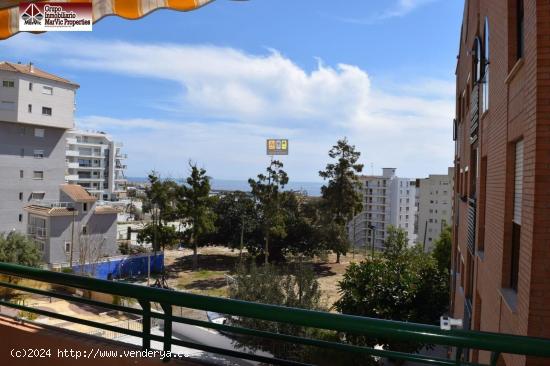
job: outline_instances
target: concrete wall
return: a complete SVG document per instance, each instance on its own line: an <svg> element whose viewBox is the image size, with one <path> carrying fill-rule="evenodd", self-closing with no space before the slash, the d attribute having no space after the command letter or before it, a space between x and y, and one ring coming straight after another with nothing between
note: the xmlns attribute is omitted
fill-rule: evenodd
<svg viewBox="0 0 550 366"><path fill-rule="evenodd" d="M86 261L93 261L105 256L111 256L118 254L118 247L116 239L116 234L117 214L94 214L95 205L89 202L86 213L83 210L83 203L74 203L79 215L75 215L74 232L73 262L79 261L80 255L80 249L83 248L82 259ZM71 242L71 236L73 228L73 219L70 215L61 217L50 217L49 221L50 233L48 248L48 253L45 253L45 258L49 264L61 264L69 262L70 252L65 252L65 242ZM61 200L66 201L71 200L61 191ZM86 234L82 233L85 225L88 233Z"/></svg>
<svg viewBox="0 0 550 366"><path fill-rule="evenodd" d="M65 158L64 129L5 122L0 121L0 232L13 230L24 231L26 227L26 215L23 211L23 206L29 203L32 192L45 192L44 199L58 200L59 194L59 185L64 183L65 165ZM33 179L33 171L44 171L44 180ZM45 129L44 138L35 137L35 128ZM38 149L44 151L44 157L40 159L34 157L34 151ZM20 178L20 170L23 170L23 178ZM22 215L22 222L19 221L19 215ZM18 198L22 192L22 200Z"/></svg>
<svg viewBox="0 0 550 366"><path fill-rule="evenodd" d="M5 88L0 86L0 100L13 101L16 105L15 111L10 111L0 110L0 121L14 122L45 126L67 129L74 127L75 92L76 86L69 85L64 83L23 74L5 71L0 71L0 80L10 80L15 81L15 88ZM52 116L48 116L42 115L42 107L47 107L52 108ZM43 94L43 86L48 86L53 88L53 95ZM32 112L28 113L28 104L32 104ZM33 83L32 92L29 88L29 83Z"/></svg>
<svg viewBox="0 0 550 366"><path fill-rule="evenodd" d="M32 192L45 192L44 200L58 200L59 185L65 182L65 130L74 126L74 106L76 86L14 72L0 71L0 82L5 80L14 81L14 87L4 87L0 83L0 101L15 102L13 110L0 109L0 232L14 230L25 231L27 216L21 208L28 203ZM44 171L44 180L33 179L33 171ZM42 115L42 106L52 108L52 116ZM40 159L34 158L34 150L44 150L44 157ZM42 93L43 86L53 87L52 96ZM38 127L45 130L44 137L35 137L35 131ZM23 178L20 178L20 170L23 170ZM29 83L32 83L32 90L29 90ZM27 110L30 103L32 111Z"/></svg>

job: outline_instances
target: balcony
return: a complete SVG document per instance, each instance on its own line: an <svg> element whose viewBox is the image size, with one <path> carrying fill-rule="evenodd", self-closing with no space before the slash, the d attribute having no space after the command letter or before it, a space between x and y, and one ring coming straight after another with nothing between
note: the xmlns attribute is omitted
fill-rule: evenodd
<svg viewBox="0 0 550 366"><path fill-rule="evenodd" d="M76 157L80 156L80 155L79 151L75 150L66 150L66 156L72 156Z"/></svg>
<svg viewBox="0 0 550 366"><path fill-rule="evenodd" d="M71 175L65 175L65 180L68 182L74 181L78 181L79 180L79 176L75 174Z"/></svg>
<svg viewBox="0 0 550 366"><path fill-rule="evenodd" d="M45 239L48 237L47 228L45 227L36 226L28 225L27 228L27 234L32 237L38 239Z"/></svg>
<svg viewBox="0 0 550 366"><path fill-rule="evenodd" d="M67 137L66 140L67 144L73 145L78 143L76 138L72 137Z"/></svg>
<svg viewBox="0 0 550 366"><path fill-rule="evenodd" d="M165 352L171 351L174 345L261 363L284 365L305 365L296 361L270 357L263 354L245 352L221 347L203 342L174 338L172 332L174 325L183 324L189 327L201 327L229 334L274 339L284 343L305 345L338 351L362 354L429 365L465 365L474 366L482 364L464 362L460 357L464 350L484 350L491 353L495 364L501 353L550 358L550 339L533 338L513 335L455 329L444 330L436 326L378 319L284 307L193 294L118 282L109 281L5 263L0 263L0 274L128 298L136 299L139 306L126 306L75 296L67 293L30 287L11 282L0 281L0 286L22 292L34 294L138 316L142 319L139 327L125 327L53 311L46 307L33 307L25 303L0 299L0 305L19 311L31 312L43 316L119 334L132 336L139 340L142 350L152 350L152 342L159 342ZM328 341L312 338L307 338L199 320L173 314L173 306L216 312L230 316L247 317L338 332L350 332L366 335L373 338L400 341L416 340L423 343L456 348L455 356L451 358L413 353L408 353L353 345L344 341ZM117 347L132 347L115 341L101 342L101 338L95 338L94 343L97 349L107 344ZM151 332L151 322L157 318L162 325L162 335ZM37 343L31 338L20 338L19 347L34 347ZM48 337L49 341L64 344L63 337L53 334ZM159 311L153 309L153 304L160 304ZM11 340L10 332L3 343Z"/></svg>
<svg viewBox="0 0 550 366"><path fill-rule="evenodd" d="M475 253L476 225L476 200L469 197L468 201L467 224L467 243L468 249L472 255Z"/></svg>
<svg viewBox="0 0 550 366"><path fill-rule="evenodd" d="M127 157L127 154L116 154L115 158L118 159L127 159L128 155Z"/></svg>
<svg viewBox="0 0 550 366"><path fill-rule="evenodd" d="M476 83L472 90L471 94L470 107L470 143L472 144L476 142L478 138L479 120L480 119L479 112L479 84Z"/></svg>
<svg viewBox="0 0 550 366"><path fill-rule="evenodd" d="M71 162L67 163L67 168L71 169L75 169L79 168L79 163L77 162Z"/></svg>
<svg viewBox="0 0 550 366"><path fill-rule="evenodd" d="M86 170L90 169L91 170L104 170L105 168L99 165L79 164L81 165L78 165L78 169Z"/></svg>

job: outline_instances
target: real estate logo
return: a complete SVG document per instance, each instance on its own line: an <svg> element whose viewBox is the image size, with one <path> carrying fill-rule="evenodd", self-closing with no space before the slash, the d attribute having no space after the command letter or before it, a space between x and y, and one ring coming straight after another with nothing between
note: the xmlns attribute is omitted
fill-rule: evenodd
<svg viewBox="0 0 550 366"><path fill-rule="evenodd" d="M38 3L19 3L19 31L92 31L92 2L80 3L40 2Z"/></svg>

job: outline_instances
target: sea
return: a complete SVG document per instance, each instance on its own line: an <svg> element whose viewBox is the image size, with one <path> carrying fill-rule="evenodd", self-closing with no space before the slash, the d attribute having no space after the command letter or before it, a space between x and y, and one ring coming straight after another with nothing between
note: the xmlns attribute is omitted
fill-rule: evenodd
<svg viewBox="0 0 550 366"><path fill-rule="evenodd" d="M211 186L212 190L235 191L243 191L247 192L251 190L247 180L232 180L211 178ZM284 190L300 191L305 193L309 196L321 196L321 188L324 182L312 182L294 181L290 181L285 187ZM143 183L147 182L147 177L127 177L128 181L134 183ZM184 179L176 179L177 183L182 183Z"/></svg>

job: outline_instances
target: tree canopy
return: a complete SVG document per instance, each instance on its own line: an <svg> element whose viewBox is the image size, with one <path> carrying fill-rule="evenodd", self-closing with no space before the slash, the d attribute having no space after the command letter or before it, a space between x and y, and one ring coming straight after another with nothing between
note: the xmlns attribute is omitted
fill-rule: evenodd
<svg viewBox="0 0 550 366"><path fill-rule="evenodd" d="M11 232L7 234L0 232L0 262L15 263L27 266L38 267L41 262L42 256L35 242L19 232Z"/></svg>
<svg viewBox="0 0 550 366"><path fill-rule="evenodd" d="M266 264L271 256L277 259L280 252L270 253L270 240L276 238L283 238L287 235L281 203L282 190L289 180L287 173L283 169L283 162L276 160L272 160L266 170L266 174L262 173L258 175L256 180L250 178L248 182L251 188L252 194L256 204L256 210L258 218L260 222L260 231L263 237L264 245L262 251Z"/></svg>
<svg viewBox="0 0 550 366"><path fill-rule="evenodd" d="M349 144L346 138L336 141L338 142L329 151L328 156L336 161L327 164L325 170L318 172L323 179L329 181L321 189L324 205L326 220L330 225L326 226L328 231L325 237L331 239L327 243L328 247L337 254L337 263L340 259L340 255L346 254L349 247L349 239L345 232L345 227L355 214L362 210L362 196L358 190L359 184L357 173L361 172L363 168L363 164L357 163L360 156L360 152L356 151L354 146Z"/></svg>
<svg viewBox="0 0 550 366"><path fill-rule="evenodd" d="M178 205L179 218L184 223L187 228L184 233L185 237L188 241L193 249L193 268L198 267L198 254L197 247L206 243L205 240L215 229L214 224L215 218L215 214L213 210L215 202L215 198L210 195L211 188L210 179L206 174L206 170L190 162L190 174L183 185L180 187Z"/></svg>
<svg viewBox="0 0 550 366"><path fill-rule="evenodd" d="M335 308L342 313L400 321L435 324L439 321L439 317L448 310L448 282L446 278L446 273L439 271L436 261L418 246L410 248L406 244L406 233L403 229L390 228L385 243L385 251L379 256L358 264L352 263L345 272L343 280L339 282L341 297L335 304ZM423 345L413 342L392 342L382 339L371 339L367 337L352 334L347 338L358 344L369 345L381 344L387 349L397 350L409 352L419 350Z"/></svg>

